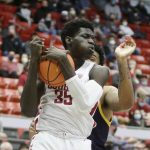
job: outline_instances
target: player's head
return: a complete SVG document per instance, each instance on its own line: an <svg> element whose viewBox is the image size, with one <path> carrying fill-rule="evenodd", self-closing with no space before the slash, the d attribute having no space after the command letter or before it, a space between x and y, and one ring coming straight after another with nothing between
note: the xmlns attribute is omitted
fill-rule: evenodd
<svg viewBox="0 0 150 150"><path fill-rule="evenodd" d="M90 57L93 52L95 43L95 39L94 30L92 24L88 21L84 19L75 19L65 24L64 28L61 34L61 38L65 49L69 49L71 53L71 55L75 58L82 58L86 59Z"/></svg>
<svg viewBox="0 0 150 150"><path fill-rule="evenodd" d="M96 45L95 44L95 48L94 52L90 58L90 60L96 62L98 64L103 65L104 63L104 59L105 59L103 50L100 46Z"/></svg>

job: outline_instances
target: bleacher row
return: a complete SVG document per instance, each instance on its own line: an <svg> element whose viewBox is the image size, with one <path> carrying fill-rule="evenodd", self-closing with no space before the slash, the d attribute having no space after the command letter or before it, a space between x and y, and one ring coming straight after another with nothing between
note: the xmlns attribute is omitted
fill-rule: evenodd
<svg viewBox="0 0 150 150"><path fill-rule="evenodd" d="M20 104L20 95L17 89L18 89L18 79L13 79L0 77L0 113L6 114L21 115Z"/></svg>

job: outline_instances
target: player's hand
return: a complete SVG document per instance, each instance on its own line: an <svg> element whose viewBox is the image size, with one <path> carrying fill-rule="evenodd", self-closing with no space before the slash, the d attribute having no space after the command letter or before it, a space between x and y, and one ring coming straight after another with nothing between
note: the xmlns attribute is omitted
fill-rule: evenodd
<svg viewBox="0 0 150 150"><path fill-rule="evenodd" d="M136 47L136 44L132 37L128 36L126 36L123 43L122 43L116 48L115 53L116 57L120 59L125 58L126 58L131 55L134 51Z"/></svg>
<svg viewBox="0 0 150 150"><path fill-rule="evenodd" d="M37 36L29 43L29 46L31 50L31 58L34 57L35 58L39 58L42 52L42 48L44 47L44 43L43 39L42 39Z"/></svg>
<svg viewBox="0 0 150 150"><path fill-rule="evenodd" d="M65 50L63 50L59 49L54 46L50 46L52 47L46 49L42 55L41 58L41 60L54 60L58 61L58 62L62 60L62 58L65 58L67 53L69 53L69 51Z"/></svg>

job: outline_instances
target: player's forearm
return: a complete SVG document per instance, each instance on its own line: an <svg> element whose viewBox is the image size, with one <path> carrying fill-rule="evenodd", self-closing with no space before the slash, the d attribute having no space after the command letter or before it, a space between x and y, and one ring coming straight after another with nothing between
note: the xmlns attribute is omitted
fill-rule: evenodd
<svg viewBox="0 0 150 150"><path fill-rule="evenodd" d="M68 60L66 55L63 55L65 56L61 56L63 57L59 59L59 62L61 70L65 79L66 80L67 80L73 77L74 75L75 77L75 71L71 65L69 61L70 60Z"/></svg>
<svg viewBox="0 0 150 150"><path fill-rule="evenodd" d="M31 59L30 65L29 67L29 71L26 83L23 90L21 97L21 110L23 114L30 117L35 116L37 112L37 102L38 104L37 100L38 102L37 93L37 87L36 83L37 79L38 66L38 62L37 59L33 59L35 58Z"/></svg>
<svg viewBox="0 0 150 150"><path fill-rule="evenodd" d="M79 110L83 111L87 110L91 110L92 108L100 98L102 94L102 90L103 91L101 86L96 82L94 80L90 80L87 82L86 83L82 82L83 81L79 79L78 76L74 76L74 77L66 81L66 83L72 96L73 96L75 100L74 103L78 106Z"/></svg>
<svg viewBox="0 0 150 150"><path fill-rule="evenodd" d="M119 98L119 106L121 110L125 110L131 108L133 106L134 100L134 96L133 87L131 79L130 72L128 68L128 66L127 59L126 58L119 60L118 58L118 62L119 74L120 78L118 90Z"/></svg>

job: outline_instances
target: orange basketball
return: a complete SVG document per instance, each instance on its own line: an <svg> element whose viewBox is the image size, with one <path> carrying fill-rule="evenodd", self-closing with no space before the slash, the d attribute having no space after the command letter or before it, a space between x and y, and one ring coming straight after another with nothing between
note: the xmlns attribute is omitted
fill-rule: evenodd
<svg viewBox="0 0 150 150"><path fill-rule="evenodd" d="M39 73L41 80L45 82L47 84L52 87L57 87L61 86L65 84L65 80L60 68L58 62L53 60L43 60L45 61L41 61L39 65ZM74 62L72 58L68 53L67 56L67 57L69 61L73 68L75 68Z"/></svg>

